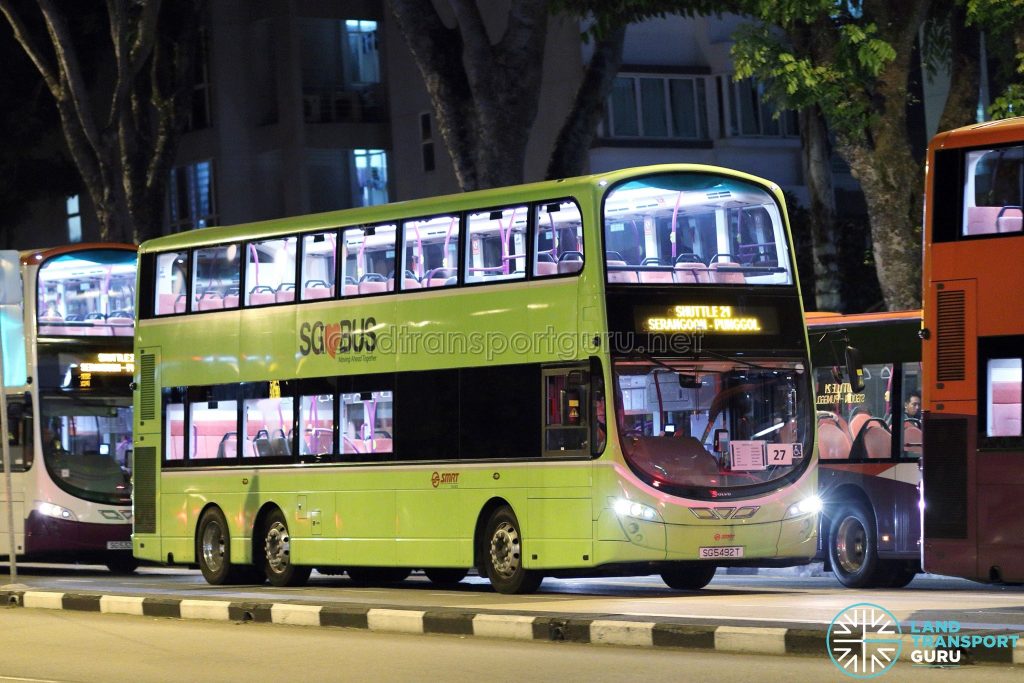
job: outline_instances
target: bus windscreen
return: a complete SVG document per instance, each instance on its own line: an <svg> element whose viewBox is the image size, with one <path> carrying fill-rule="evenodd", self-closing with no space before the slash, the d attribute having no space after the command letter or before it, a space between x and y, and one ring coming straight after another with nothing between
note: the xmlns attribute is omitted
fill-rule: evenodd
<svg viewBox="0 0 1024 683"><path fill-rule="evenodd" d="M132 336L134 328L134 294L137 257L133 251L108 249L94 249L59 255L49 259L41 265L38 272L37 307L38 336Z"/></svg>

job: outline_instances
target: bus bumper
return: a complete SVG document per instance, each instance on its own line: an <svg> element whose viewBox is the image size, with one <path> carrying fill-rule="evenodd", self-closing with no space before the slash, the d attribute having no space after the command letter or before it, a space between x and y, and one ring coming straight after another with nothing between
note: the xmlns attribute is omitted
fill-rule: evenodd
<svg viewBox="0 0 1024 683"><path fill-rule="evenodd" d="M783 520L758 524L712 525L685 525L633 519L613 520L603 515L598 524L599 534L595 550L597 564L645 561L707 561L720 566L757 564L757 560L765 560L765 566L780 558L785 558L786 566L810 562L816 553L818 513L811 513Z"/></svg>
<svg viewBox="0 0 1024 683"><path fill-rule="evenodd" d="M87 523L51 517L34 510L29 515L25 524L25 555L34 558L101 560L113 553L123 553L131 556L131 524L103 524Z"/></svg>

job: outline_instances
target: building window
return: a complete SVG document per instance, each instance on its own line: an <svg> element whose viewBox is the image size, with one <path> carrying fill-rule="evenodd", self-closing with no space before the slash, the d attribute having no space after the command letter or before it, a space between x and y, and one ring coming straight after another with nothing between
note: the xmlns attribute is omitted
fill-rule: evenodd
<svg viewBox="0 0 1024 683"><path fill-rule="evenodd" d="M176 232L215 225L216 221L214 202L212 161L204 161L172 169L168 193L170 225L171 232Z"/></svg>
<svg viewBox="0 0 1024 683"><path fill-rule="evenodd" d="M705 81L703 77L695 76L687 77L625 74L616 78L607 106L605 126L605 134L614 138L638 137L642 138L703 140L708 138Z"/></svg>
<svg viewBox="0 0 1024 683"><path fill-rule="evenodd" d="M340 21L316 19L306 19L301 22L302 42L302 74L305 122L310 123L369 121L382 121L385 113L377 35L378 25L376 21L352 19Z"/></svg>
<svg viewBox="0 0 1024 683"><path fill-rule="evenodd" d="M185 131L195 131L211 127L211 88L209 52L209 43L206 31L201 28L197 47L193 62L193 87L191 107L185 126Z"/></svg>
<svg viewBox="0 0 1024 683"><path fill-rule="evenodd" d="M82 241L82 230L80 204L80 195L72 195L67 198L66 203L68 238L69 243L76 243Z"/></svg>
<svg viewBox="0 0 1024 683"><path fill-rule="evenodd" d="M374 149L355 149L352 154L353 162L360 189L360 195L356 205L365 206L384 204L388 202L387 171L387 155L384 150Z"/></svg>
<svg viewBox="0 0 1024 683"><path fill-rule="evenodd" d="M766 101L764 84L751 79L728 82L729 106L729 135L734 137L739 136L760 136L793 137L799 135L798 119L796 111L786 110L779 112Z"/></svg>
<svg viewBox="0 0 1024 683"><path fill-rule="evenodd" d="M376 149L314 149L308 151L307 173L309 180L309 212L319 212L388 203L388 167L386 150Z"/></svg>

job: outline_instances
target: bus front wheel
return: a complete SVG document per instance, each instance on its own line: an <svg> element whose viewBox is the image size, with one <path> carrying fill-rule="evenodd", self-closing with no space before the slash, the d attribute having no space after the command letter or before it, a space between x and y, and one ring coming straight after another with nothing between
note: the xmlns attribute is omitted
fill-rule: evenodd
<svg viewBox="0 0 1024 683"><path fill-rule="evenodd" d="M278 587L300 586L305 584L310 575L312 568L293 565L291 561L291 540L285 516L280 510L275 509L267 517L264 525L263 538L263 571L271 585Z"/></svg>
<svg viewBox="0 0 1024 683"><path fill-rule="evenodd" d="M694 565L674 567L661 572L661 578L669 588L679 590L700 590L709 584L713 578L716 571L716 565Z"/></svg>
<svg viewBox="0 0 1024 683"><path fill-rule="evenodd" d="M863 504L857 501L848 501L840 505L830 524L829 537L829 549L831 565L835 575L842 584L851 588L861 588L882 585L885 579L878 559L875 529L873 517Z"/></svg>
<svg viewBox="0 0 1024 683"><path fill-rule="evenodd" d="M197 537L197 559L201 572L208 583L215 585L221 585L235 582L232 570L230 554L230 538L226 519L219 508L210 508L203 513L199 523Z"/></svg>
<svg viewBox="0 0 1024 683"><path fill-rule="evenodd" d="M506 594L531 593L537 589L543 580L543 575L534 570L528 570L523 566L522 547L522 537L518 520L510 507L502 506L494 511L487 523L481 549L482 561L487 576L496 591Z"/></svg>

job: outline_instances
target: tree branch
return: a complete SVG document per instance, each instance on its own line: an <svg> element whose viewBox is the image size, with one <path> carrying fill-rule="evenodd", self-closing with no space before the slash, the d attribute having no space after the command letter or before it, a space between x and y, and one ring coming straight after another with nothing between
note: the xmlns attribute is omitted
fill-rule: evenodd
<svg viewBox="0 0 1024 683"><path fill-rule="evenodd" d="M55 50L61 81L67 86L62 98L56 98L60 103L63 99L71 105L80 124L84 135L98 161L103 157L100 135L84 87L84 82L78 60L65 18L54 6L52 0L38 0Z"/></svg>
<svg viewBox="0 0 1024 683"><path fill-rule="evenodd" d="M22 47L41 75L54 98L58 100L62 98L61 86L59 78L55 71L55 66L49 63L33 39L21 18L9 0L0 0L0 11L4 14L14 33L15 38Z"/></svg>

